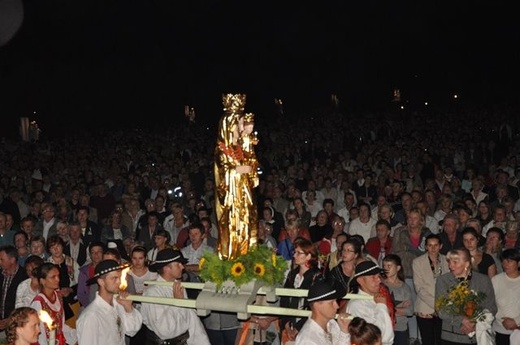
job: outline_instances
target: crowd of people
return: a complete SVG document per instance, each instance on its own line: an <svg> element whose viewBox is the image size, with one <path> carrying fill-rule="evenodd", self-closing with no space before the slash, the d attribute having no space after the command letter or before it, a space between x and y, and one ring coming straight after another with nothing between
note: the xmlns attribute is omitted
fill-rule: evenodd
<svg viewBox="0 0 520 345"><path fill-rule="evenodd" d="M256 147L258 183L256 191L259 220L257 238L291 263L283 286L310 290L308 298L280 297L279 306L312 310L311 318L252 316L255 342L277 344L343 343L347 334L359 344L474 344L475 321L440 311L434 302L448 289L462 281L487 295L482 304L495 317L492 326L497 345L511 344L520 331L520 229L520 126L513 110L505 107L491 110L457 109L451 113L342 114L335 111L310 115L306 122L281 114L268 120L255 117L259 141ZM202 319L193 310L148 304L128 303L126 293L181 298L196 296L196 292L184 290L180 281L198 281L198 262L205 250L217 250L218 232L214 209L216 192L213 171L215 136L210 127L188 122L166 129L105 129L95 133L81 130L46 138L44 130L39 141L29 143L5 140L0 155L0 256L2 296L0 303L0 329L12 342L21 329L34 323L31 308L48 311L57 322L56 335L65 343L95 344L91 329L117 329L117 334L102 332L115 343L138 344L158 344L165 340L177 344L226 344L242 338L243 324L235 315L214 312ZM129 266L127 292L118 296L122 268ZM336 301L326 296L344 296L345 292L366 295L371 298ZM40 343L50 337L50 327L38 321ZM159 286L145 287L145 280L171 281L174 289ZM373 342L363 342L363 334ZM312 332L317 326L325 332Z"/></svg>

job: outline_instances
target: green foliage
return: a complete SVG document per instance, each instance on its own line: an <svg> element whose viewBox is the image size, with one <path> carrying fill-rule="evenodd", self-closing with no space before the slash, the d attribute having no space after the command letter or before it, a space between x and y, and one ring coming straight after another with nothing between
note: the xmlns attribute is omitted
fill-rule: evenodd
<svg viewBox="0 0 520 345"><path fill-rule="evenodd" d="M226 280L233 281L237 287L255 279L264 282L266 285L271 286L283 283L285 272L287 270L288 264L286 260L279 256L265 245L260 245L250 248L248 253L239 257L234 260L221 260L217 253L207 251L199 262L200 278L206 281L215 282L219 288Z"/></svg>

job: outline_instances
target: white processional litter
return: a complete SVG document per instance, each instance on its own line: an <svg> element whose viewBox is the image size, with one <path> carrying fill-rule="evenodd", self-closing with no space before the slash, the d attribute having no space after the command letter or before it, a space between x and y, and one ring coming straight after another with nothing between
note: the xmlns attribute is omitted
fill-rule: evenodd
<svg viewBox="0 0 520 345"><path fill-rule="evenodd" d="M267 295L269 301L273 301L281 296L306 297L309 291L305 289L275 288L263 286L256 289L252 289L245 292L239 288L232 289L225 287L216 292L213 285L206 283L197 283L183 282L182 286L187 289L192 289L203 290L196 299L182 299L159 297L132 295L128 296L127 299L138 302L161 304L187 308L197 309L197 313L202 316L208 315L212 311L234 311L239 310L237 313L239 319L244 320L249 318L250 314L267 315L282 315L300 317L310 317L312 311L270 306L254 305L252 301L256 300L256 295ZM342 299L372 299L372 296L353 294L346 294ZM172 286L172 282L152 281L146 281L144 285L153 285ZM197 299L204 299L204 308L201 310L196 306L202 302L197 303ZM252 295L236 300L234 295L245 295L243 293ZM205 289L207 290L205 296L203 293Z"/></svg>

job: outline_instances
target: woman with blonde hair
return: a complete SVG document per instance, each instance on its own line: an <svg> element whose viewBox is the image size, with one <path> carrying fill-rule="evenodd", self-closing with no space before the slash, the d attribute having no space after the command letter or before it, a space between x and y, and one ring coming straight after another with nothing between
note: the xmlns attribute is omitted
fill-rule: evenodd
<svg viewBox="0 0 520 345"><path fill-rule="evenodd" d="M12 311L9 317L9 321L6 329L7 341L7 345L28 345L38 343L38 337L40 333L40 322L37 311L35 309L28 307L20 307Z"/></svg>
<svg viewBox="0 0 520 345"><path fill-rule="evenodd" d="M494 291L491 280L488 276L472 270L471 267L471 254L466 248L452 249L447 253L447 258L450 271L439 276L436 281L435 290L435 301L438 301L441 296L445 296L451 289L463 282L472 290L478 291L484 294L484 299L480 304L483 309L487 309L492 315L496 314L497 308ZM435 310L442 321L442 326L441 339L443 344L468 344L475 343L475 339L468 335L476 330L476 322L465 316L461 316L447 312L442 309Z"/></svg>

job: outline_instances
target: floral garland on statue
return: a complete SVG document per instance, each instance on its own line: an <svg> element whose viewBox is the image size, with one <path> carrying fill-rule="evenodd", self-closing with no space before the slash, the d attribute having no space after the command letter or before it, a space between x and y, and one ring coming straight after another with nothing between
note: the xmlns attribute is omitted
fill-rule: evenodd
<svg viewBox="0 0 520 345"><path fill-rule="evenodd" d="M206 281L210 281L216 284L218 289L226 281L233 281L237 287L248 283L255 279L265 283L266 285L271 286L283 283L288 264L286 260L281 256L277 256L274 251L263 244L250 248L247 254L240 256L233 260L221 260L217 253L206 251L199 262L200 278Z"/></svg>
<svg viewBox="0 0 520 345"><path fill-rule="evenodd" d="M231 146L226 146L224 142L219 142L218 145L219 147L226 156L228 156L234 160L238 161L242 161L244 158L244 154L241 146L236 146L236 148L230 147Z"/></svg>

